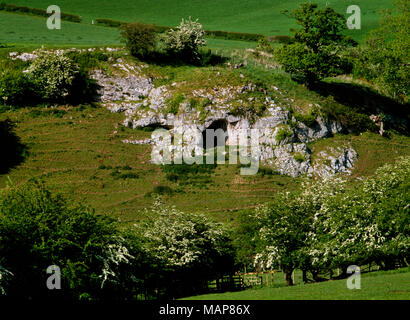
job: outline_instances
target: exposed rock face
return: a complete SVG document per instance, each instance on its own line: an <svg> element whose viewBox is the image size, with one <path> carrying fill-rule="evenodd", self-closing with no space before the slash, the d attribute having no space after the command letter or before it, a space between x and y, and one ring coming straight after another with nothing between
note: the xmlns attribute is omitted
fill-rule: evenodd
<svg viewBox="0 0 410 320"><path fill-rule="evenodd" d="M319 158L313 166L309 170L309 175L315 175L324 178L331 176L339 172L350 173L355 161L357 160L358 156L357 152L351 147L346 147L330 148L325 151L319 152Z"/></svg>
<svg viewBox="0 0 410 320"><path fill-rule="evenodd" d="M317 117L315 126L309 127L290 116L290 112L278 105L269 97L265 96L263 103L266 110L263 115L252 121L245 116L232 113L232 104L237 103L244 103L253 102L253 97L248 98L248 101L242 101L239 95L257 90L256 85L232 86L207 90L194 90L191 96L207 100L207 104L203 110L196 109L186 100L181 103L177 114L167 113L167 100L172 97L172 89L180 84L175 83L170 86L162 86L155 88L151 79L131 74L126 78L118 77L108 77L100 71L94 71L93 76L104 90L100 92L101 99L112 112L123 112L125 116L124 125L132 128L153 127L163 127L170 130L172 134L191 128L203 132L208 128L225 130L227 134L226 145L237 145L236 136L245 130L257 129L259 140L259 158L262 164L272 166L282 174L289 175L294 177L304 174L326 177L339 172L349 172L357 158L357 152L350 147L328 150L320 154L321 161L312 164L310 151L306 143L338 133L343 129L340 123ZM124 140L125 143L140 144L153 144L157 141L152 139L136 140L137 141ZM170 150L176 148L170 145Z"/></svg>
<svg viewBox="0 0 410 320"><path fill-rule="evenodd" d="M148 96L148 95L154 87L151 79L140 77L133 75L126 77L110 77L106 75L100 70L95 70L91 75L92 78L96 80L100 88L98 91L99 100L103 102L118 101L137 101L142 99Z"/></svg>
<svg viewBox="0 0 410 320"><path fill-rule="evenodd" d="M320 116L316 120L317 124L313 127L309 127L304 124L305 123L297 122L293 119L297 126L295 132L299 141L304 142L308 142L316 140L322 138L327 137L339 132L343 129L340 123L333 121L324 121Z"/></svg>

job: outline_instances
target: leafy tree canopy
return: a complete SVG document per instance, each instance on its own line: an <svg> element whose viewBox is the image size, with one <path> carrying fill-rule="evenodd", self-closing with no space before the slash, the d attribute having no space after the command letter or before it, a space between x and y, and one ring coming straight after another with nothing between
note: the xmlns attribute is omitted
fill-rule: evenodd
<svg viewBox="0 0 410 320"><path fill-rule="evenodd" d="M351 38L344 35L343 32L346 28L346 21L343 15L339 14L329 7L319 9L317 4L311 3L304 3L290 14L290 17L295 19L297 24L302 27L296 30L292 30L293 36L290 44L285 45L279 49L276 53L278 60L283 66L285 71L291 73L293 78L310 85L325 77L334 76L344 73L349 70L348 63L341 57L340 52L349 46L356 44Z"/></svg>

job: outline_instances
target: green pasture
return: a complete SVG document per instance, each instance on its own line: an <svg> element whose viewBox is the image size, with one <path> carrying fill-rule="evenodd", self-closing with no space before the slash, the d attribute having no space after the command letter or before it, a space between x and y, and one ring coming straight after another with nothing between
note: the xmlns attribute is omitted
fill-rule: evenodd
<svg viewBox="0 0 410 320"><path fill-rule="evenodd" d="M119 0L114 2L106 0L93 0L89 1L75 0L61 0L54 4L61 6L61 11L80 15L83 19L81 24L62 22L62 30L47 30L44 18L14 14L0 13L0 42L13 43L52 44L84 44L95 45L118 44L118 30L92 25L92 21L101 18L105 18L129 22L136 21L168 26L176 26L182 18L192 17L199 18L205 29L253 33L260 33L268 35L285 35L290 34L289 29L295 27L294 21L280 12L286 9L292 10L304 1L296 0L287 1L271 0L250 1L244 0L212 0L208 1L192 0L188 1L182 0L171 1L161 0L156 1L142 0ZM366 0L359 3L362 14L362 29L347 31L350 35L359 40L372 29L376 28L380 15L380 10L393 6L390 0L375 1ZM352 4L350 0L329 1L319 0L315 1L321 5L328 4L340 13L346 14L347 7ZM21 0L9 0L8 3L45 9L51 4L45 0L34 0L29 2Z"/></svg>
<svg viewBox="0 0 410 320"><path fill-rule="evenodd" d="M298 284L292 287L279 286L255 288L237 292L231 292L203 295L186 298L183 300L410 300L410 268L405 269L390 271L381 271L373 272L361 275L361 289L348 289L346 279L307 284Z"/></svg>

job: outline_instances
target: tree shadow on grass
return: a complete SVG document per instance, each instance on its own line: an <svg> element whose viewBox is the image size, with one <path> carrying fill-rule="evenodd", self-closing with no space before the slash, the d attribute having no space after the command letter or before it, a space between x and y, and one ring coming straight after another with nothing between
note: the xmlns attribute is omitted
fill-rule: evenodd
<svg viewBox="0 0 410 320"><path fill-rule="evenodd" d="M0 174L4 174L9 172L11 168L13 168L23 162L28 153L26 145L22 144L20 138L15 134L14 130L15 124L11 120L7 119L0 122L0 147L2 152L2 156L0 158Z"/></svg>
<svg viewBox="0 0 410 320"><path fill-rule="evenodd" d="M385 114L390 116L389 127L390 128L404 134L409 134L410 121L409 117L410 113L410 103L401 103L391 98L382 95L372 89L351 83L327 82L319 82L311 89L325 97L333 97L335 101L348 107L356 112L370 116L372 114Z"/></svg>

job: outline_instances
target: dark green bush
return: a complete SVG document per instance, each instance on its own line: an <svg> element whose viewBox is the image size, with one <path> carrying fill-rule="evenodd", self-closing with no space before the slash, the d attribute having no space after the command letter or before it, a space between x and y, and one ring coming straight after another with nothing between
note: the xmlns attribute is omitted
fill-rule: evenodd
<svg viewBox="0 0 410 320"><path fill-rule="evenodd" d="M68 202L60 195L55 195L49 192L42 183L32 181L26 184L16 187L10 187L0 191L0 265L13 274L9 283L4 288L8 296L30 298L59 297L63 296L73 299L78 299L83 296L97 298L101 289L101 276L105 263L99 257L105 257L105 249L116 234L116 228L112 221L102 216L98 216L89 208ZM58 265L61 270L61 283L63 290L48 290L45 284L47 277L46 268L51 265Z"/></svg>
<svg viewBox="0 0 410 320"><path fill-rule="evenodd" d="M0 148L2 151L2 155L0 158L0 175L8 172L10 168L12 168L21 163L28 154L27 147L21 143L19 136L16 135L14 131L15 123L8 119L0 122ZM0 238L1 241L1 235Z"/></svg>
<svg viewBox="0 0 410 320"><path fill-rule="evenodd" d="M154 52L156 44L156 40L155 29L151 26L138 23L133 23L131 24L124 24L120 26L121 34L126 46L132 55L141 58L145 58L149 56Z"/></svg>
<svg viewBox="0 0 410 320"><path fill-rule="evenodd" d="M26 105L33 104L35 98L35 94L33 89L33 85L29 78L24 74L20 68L6 68L1 72L0 70L0 102L7 105L21 106Z"/></svg>
<svg viewBox="0 0 410 320"><path fill-rule="evenodd" d="M10 12L16 12L33 15L44 17L48 17L50 16L45 9L33 8L32 8L25 6L20 6L12 4L10 4L2 2L0 5L0 10L4 10ZM77 15L62 12L61 15L61 19L67 21L79 23L81 22L81 17Z"/></svg>

